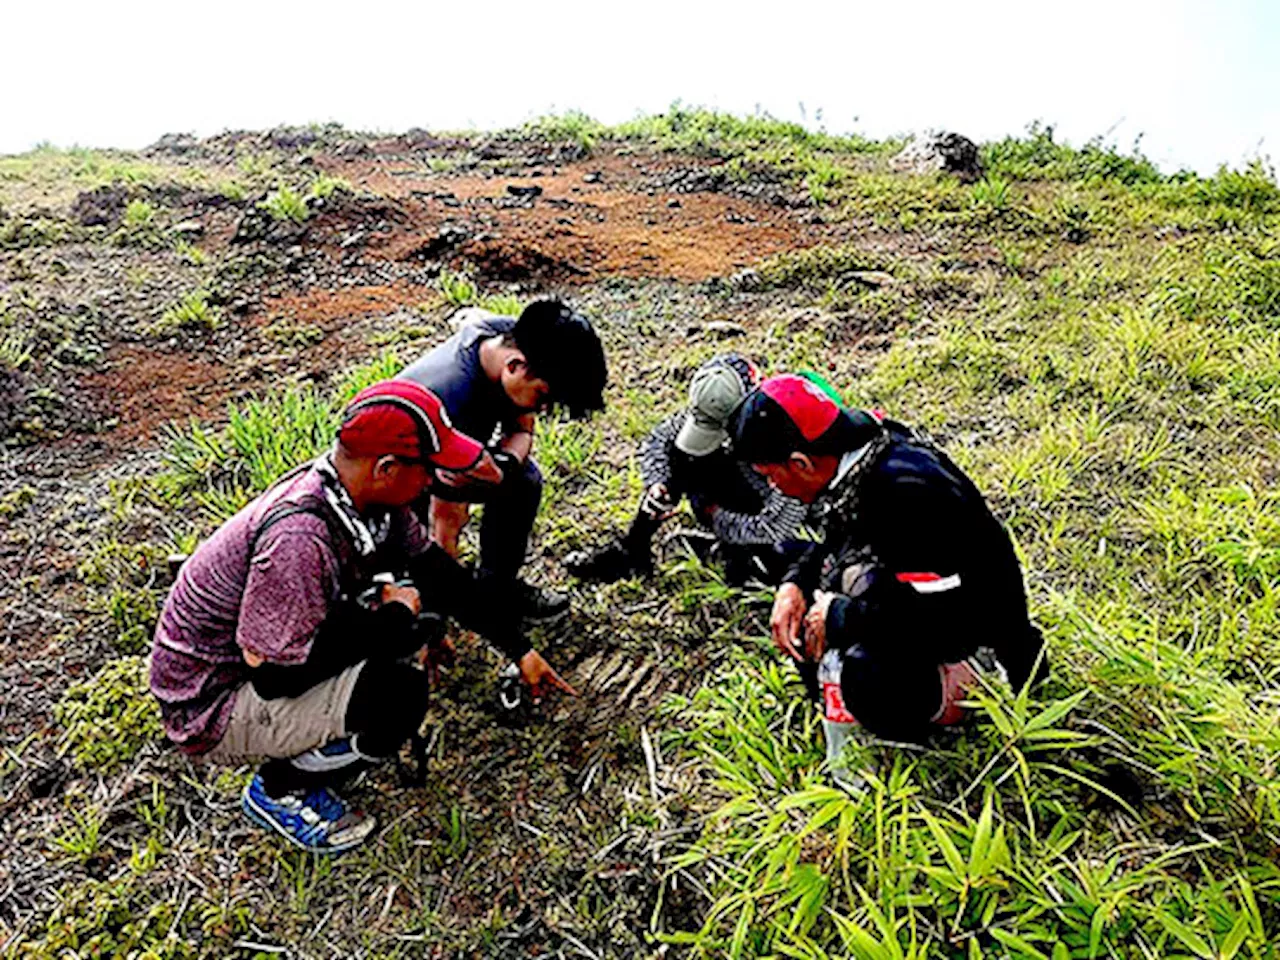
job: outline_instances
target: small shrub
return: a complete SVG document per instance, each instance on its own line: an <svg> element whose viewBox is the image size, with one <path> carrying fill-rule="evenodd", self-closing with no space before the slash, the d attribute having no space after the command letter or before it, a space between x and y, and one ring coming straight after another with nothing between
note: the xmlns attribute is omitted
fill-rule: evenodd
<svg viewBox="0 0 1280 960"><path fill-rule="evenodd" d="M264 200L258 204L259 208L264 209L275 221L289 221L295 223L304 223L310 214L304 197L287 185L281 185Z"/></svg>
<svg viewBox="0 0 1280 960"><path fill-rule="evenodd" d="M135 756L147 743L157 740L163 733L158 706L148 689L147 661L143 656L128 656L108 663L91 678L68 688L54 710L55 721L65 729L65 743L75 763L84 768L104 773L110 773Z"/></svg>
<svg viewBox="0 0 1280 960"><path fill-rule="evenodd" d="M186 330L209 331L215 329L219 323L218 311L209 304L209 293L201 288L187 295L167 309L154 327L153 332L163 335Z"/></svg>

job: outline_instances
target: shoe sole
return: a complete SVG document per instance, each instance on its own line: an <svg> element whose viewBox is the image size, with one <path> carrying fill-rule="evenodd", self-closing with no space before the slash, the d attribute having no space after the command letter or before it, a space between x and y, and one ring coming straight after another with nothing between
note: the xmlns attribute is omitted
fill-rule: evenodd
<svg viewBox="0 0 1280 960"><path fill-rule="evenodd" d="M286 831L253 801L247 792L242 798L242 809L249 819L258 825L273 832L298 849L317 854L336 854L345 852L362 845L373 830L373 826L359 839L340 844L321 846L313 846L305 843Z"/></svg>

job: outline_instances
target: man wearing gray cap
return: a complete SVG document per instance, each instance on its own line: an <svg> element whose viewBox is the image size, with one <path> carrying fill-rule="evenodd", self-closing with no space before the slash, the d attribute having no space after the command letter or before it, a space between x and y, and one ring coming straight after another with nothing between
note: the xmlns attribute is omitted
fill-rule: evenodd
<svg viewBox="0 0 1280 960"><path fill-rule="evenodd" d="M773 490L759 474L734 461L726 452L727 426L732 411L759 382L759 373L750 361L736 353L715 356L697 370L690 385L689 406L660 422L640 446L640 468L646 491L627 534L596 550L572 554L565 559L569 572L583 579L607 581L652 573L651 541L662 521L673 514L682 496L688 496L695 517L713 533L730 582L740 584L753 576L770 582L787 565L779 548L793 541L807 513L804 505Z"/></svg>

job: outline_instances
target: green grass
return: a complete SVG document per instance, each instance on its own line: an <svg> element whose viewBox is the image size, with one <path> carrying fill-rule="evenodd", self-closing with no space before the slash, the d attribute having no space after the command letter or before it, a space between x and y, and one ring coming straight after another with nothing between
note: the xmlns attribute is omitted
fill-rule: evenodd
<svg viewBox="0 0 1280 960"><path fill-rule="evenodd" d="M219 311L210 304L208 292L200 288L186 295L167 309L152 328L153 333L160 336L165 336L182 331L209 331L214 329L220 324Z"/></svg>
<svg viewBox="0 0 1280 960"><path fill-rule="evenodd" d="M659 664L668 694L660 708L616 708L616 686L553 707L528 731L495 727L487 708L494 660L474 646L432 705L428 786L403 791L385 774L371 803L384 820L376 844L327 865L281 852L261 834L216 847L236 880L199 873L190 910L176 911L167 880L202 862L233 820L241 775L201 779L191 823L154 797L133 823L110 803L131 765L167 762L139 750L159 737L138 658L122 657L68 691L53 726L58 746L79 770L113 770L92 800L77 792L48 836L49 851L71 873L45 926L30 933L30 956L98 951L104 955L234 956L233 938L296 943L333 911L322 936L344 954L503 956L515 931L538 919L537 947L548 955L804 958L1050 958L1275 958L1280 937L1280 619L1280 209L1271 172L1257 165L1204 178L1160 173L1139 155L1059 143L1046 129L984 147L988 176L977 184L888 173L880 149L776 123L679 109L609 130L580 115L535 123L527 135L591 148L648 147L721 157L744 182L766 166L823 204L823 219L858 221L849 241L788 252L756 265L759 283L741 288L611 281L576 291L600 320L612 364L607 412L587 424L544 418L535 445L547 482L534 540L535 578L556 580L565 551L598 543L626 525L642 487L633 450L652 424L683 402L689 374L725 343L686 335L689 322L732 311L746 332L732 344L773 370L821 370L853 404L874 404L931 432L976 480L1018 543L1034 616L1049 640L1052 679L1032 692L989 689L975 696L975 721L919 753L860 742L849 755L871 784L861 797L829 788L816 715L765 637L767 608L696 559L664 554L656 579L574 589L575 612L565 628L536 634L575 682L592 655ZM329 445L341 405L363 385L396 372L406 357L388 353L327 388L284 384L233 405L219 424L174 427L166 440L164 474L118 496L119 540L104 539L84 558L79 577L98 599L77 619L133 651L154 616L152 575L169 539L186 550L285 470ZM439 283L442 299L516 313L521 302L449 273ZM187 790L178 763L147 775Z"/></svg>
<svg viewBox="0 0 1280 960"><path fill-rule="evenodd" d="M158 480L160 495L169 503L179 504L191 497L203 508L208 522L215 524L229 517L286 471L328 449L334 441L343 406L364 387L394 375L404 366L398 355L388 352L347 374L333 391L322 392L309 385L290 388L229 408L229 423L223 430L212 430L195 422L184 428L170 427L165 454L166 470Z"/></svg>

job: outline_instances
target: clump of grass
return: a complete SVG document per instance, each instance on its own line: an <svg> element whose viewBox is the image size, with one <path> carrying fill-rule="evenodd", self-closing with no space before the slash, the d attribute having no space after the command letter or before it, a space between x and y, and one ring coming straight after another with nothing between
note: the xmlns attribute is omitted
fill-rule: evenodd
<svg viewBox="0 0 1280 960"><path fill-rule="evenodd" d="M478 301L476 305L492 313L507 316L518 316L524 308L524 303L521 298L513 294L499 294L482 297Z"/></svg>
<svg viewBox="0 0 1280 960"><path fill-rule="evenodd" d="M200 898L179 902L165 894L163 883L146 883L143 858L134 857L127 872L108 880L76 879L57 891L57 904L43 929L31 930L16 947L19 957L85 956L118 958L135 957L159 960L193 960L198 956L233 956L238 948L233 945L237 937L249 930L249 909L233 897L229 902L208 902Z"/></svg>
<svg viewBox="0 0 1280 960"><path fill-rule="evenodd" d="M198 289L186 295L167 309L151 330L154 334L163 336L183 331L210 331L217 328L220 322L219 312L209 303L209 293L203 289Z"/></svg>
<svg viewBox="0 0 1280 960"><path fill-rule="evenodd" d="M525 138L542 140L575 142L585 149L590 150L607 132L607 128L582 111L569 111L563 114L542 116L526 123L519 131L519 135Z"/></svg>
<svg viewBox="0 0 1280 960"><path fill-rule="evenodd" d="M444 269L437 278L436 283L437 288L446 302L455 306L468 306L476 303L479 297L479 289L476 283L465 274Z"/></svg>
<svg viewBox="0 0 1280 960"><path fill-rule="evenodd" d="M990 174L1017 180L1067 180L1094 184L1111 180L1126 185L1162 183L1167 179L1150 160L1135 150L1132 155L1125 155L1097 140L1091 141L1081 148L1075 148L1055 140L1054 126L1037 123L1030 124L1026 137L1010 137L983 145L981 155L984 169Z"/></svg>
<svg viewBox="0 0 1280 960"><path fill-rule="evenodd" d="M16 371L23 367L31 360L32 352L29 340L26 334L18 331L11 331L0 338L0 371Z"/></svg>
<svg viewBox="0 0 1280 960"><path fill-rule="evenodd" d="M159 708L148 690L147 660L140 656L127 656L108 663L91 678L68 688L55 708L55 720L64 730L64 743L77 764L85 769L109 773L134 757L141 748L162 736Z"/></svg>
<svg viewBox="0 0 1280 960"><path fill-rule="evenodd" d="M212 523L224 521L285 472L329 449L336 436L342 407L364 387L397 374L405 365L396 354L388 352L348 373L332 392L321 392L311 386L293 387L266 397L230 407L228 427L215 432L195 422L184 429L170 428L164 455L166 470L154 482L160 497L176 504L192 496Z"/></svg>
<svg viewBox="0 0 1280 960"><path fill-rule="evenodd" d="M264 337L281 347L302 348L316 343L324 339L325 335L323 328L311 323L277 320L262 331Z"/></svg>
<svg viewBox="0 0 1280 960"><path fill-rule="evenodd" d="M313 180L308 189L307 196L322 199L328 198L337 192L351 193L352 189L350 182L343 178L322 173Z"/></svg>
<svg viewBox="0 0 1280 960"><path fill-rule="evenodd" d="M17 250L54 245L68 238L73 233L66 222L44 216L11 216L5 219L0 219L0 250Z"/></svg>
<svg viewBox="0 0 1280 960"><path fill-rule="evenodd" d="M239 203L248 199L249 191L247 187L239 181L235 180L226 180L219 185L219 193L228 200L234 203Z"/></svg>
<svg viewBox="0 0 1280 960"><path fill-rule="evenodd" d="M128 202L123 215L122 222L123 226L128 229L144 229L154 226L157 216L157 211L153 204L141 199L133 199Z"/></svg>
<svg viewBox="0 0 1280 960"><path fill-rule="evenodd" d="M37 496L37 489L29 485L25 485L0 497L0 518L11 519L21 515Z"/></svg>
<svg viewBox="0 0 1280 960"><path fill-rule="evenodd" d="M997 174L990 174L972 185L971 191L974 205L996 212L1002 212L1009 209L1011 201L1009 181Z"/></svg>
<svg viewBox="0 0 1280 960"><path fill-rule="evenodd" d="M192 266L201 266L207 263L209 257L202 249L185 239L178 238L174 243L174 252L182 262Z"/></svg>
<svg viewBox="0 0 1280 960"><path fill-rule="evenodd" d="M282 184L258 204L259 208L265 210L273 220L290 222L299 224L308 220L309 212L305 197L287 184Z"/></svg>

